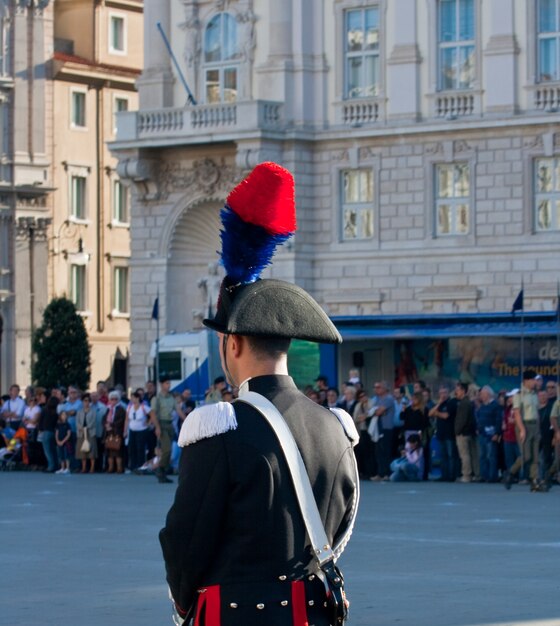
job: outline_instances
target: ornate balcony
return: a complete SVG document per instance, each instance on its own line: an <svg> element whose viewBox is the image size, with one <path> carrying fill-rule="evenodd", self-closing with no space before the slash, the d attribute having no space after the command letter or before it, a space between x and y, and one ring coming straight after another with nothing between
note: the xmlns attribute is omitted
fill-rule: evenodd
<svg viewBox="0 0 560 626"><path fill-rule="evenodd" d="M284 129L283 108L282 102L254 101L190 106L182 108L170 108L154 110L142 110L135 112L122 112L117 114L117 144L141 144L145 142L163 144L172 144L184 142L197 143L197 139L206 142L213 141L208 135L216 135L218 140L223 140L224 134L233 135L259 131L275 131Z"/></svg>

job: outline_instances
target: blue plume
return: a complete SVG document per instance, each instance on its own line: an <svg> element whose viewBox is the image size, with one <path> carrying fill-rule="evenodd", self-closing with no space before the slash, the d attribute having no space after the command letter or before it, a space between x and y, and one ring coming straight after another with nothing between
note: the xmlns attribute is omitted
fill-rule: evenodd
<svg viewBox="0 0 560 626"><path fill-rule="evenodd" d="M221 261L226 271L233 284L244 284L253 282L258 279L264 268L270 264L277 246L282 244L291 237L292 233L280 234L271 234L262 227L242 221L235 212L226 205L221 211L221 218L223 227L220 232L222 247Z"/></svg>

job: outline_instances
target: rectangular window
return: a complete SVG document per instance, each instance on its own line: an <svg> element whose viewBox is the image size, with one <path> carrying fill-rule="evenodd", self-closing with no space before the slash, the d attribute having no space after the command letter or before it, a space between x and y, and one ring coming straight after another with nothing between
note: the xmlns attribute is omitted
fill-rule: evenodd
<svg viewBox="0 0 560 626"><path fill-rule="evenodd" d="M76 219L86 219L86 179L84 176L72 175L70 181L70 216Z"/></svg>
<svg viewBox="0 0 560 626"><path fill-rule="evenodd" d="M115 180L113 184L113 219L115 222L127 224L129 221L129 215L128 211L129 207L129 199L127 187L119 180Z"/></svg>
<svg viewBox="0 0 560 626"><path fill-rule="evenodd" d="M117 113L124 111L128 111L129 106L129 102L127 98L121 97L115 97L114 100L113 112L114 116L114 134L117 130Z"/></svg>
<svg viewBox="0 0 560 626"><path fill-rule="evenodd" d="M538 0L537 15L538 41L538 80L541 82L556 81L560 81L560 0Z"/></svg>
<svg viewBox="0 0 560 626"><path fill-rule="evenodd" d="M436 164L436 236L461 235L468 235L470 228L470 217L469 213L470 199L470 172L468 163Z"/></svg>
<svg viewBox="0 0 560 626"><path fill-rule="evenodd" d="M8 55L8 20L1 15L2 11L0 6L0 76L5 76L8 72L7 53Z"/></svg>
<svg viewBox="0 0 560 626"><path fill-rule="evenodd" d="M344 170L341 174L342 202L342 237L343 241L363 239L371 239L374 234L374 180L373 171L369 169Z"/></svg>
<svg viewBox="0 0 560 626"><path fill-rule="evenodd" d="M346 11L344 23L345 33L345 98L364 98L377 96L379 89L379 10L377 6L363 9Z"/></svg>
<svg viewBox="0 0 560 626"><path fill-rule="evenodd" d="M86 125L86 96L85 92L77 91L71 91L71 126L74 127L84 128Z"/></svg>
<svg viewBox="0 0 560 626"><path fill-rule="evenodd" d="M474 0L438 0L438 37L439 59L439 89L446 90L469 89L473 87L475 75L475 13Z"/></svg>
<svg viewBox="0 0 560 626"><path fill-rule="evenodd" d="M70 298L78 311L86 311L86 265L73 265L70 266Z"/></svg>
<svg viewBox="0 0 560 626"><path fill-rule="evenodd" d="M235 102L237 99L237 67L227 67L225 68L215 68L206 70L206 102L210 104L222 102Z"/></svg>
<svg viewBox="0 0 560 626"><path fill-rule="evenodd" d="M116 16L110 16L110 23L109 44L110 52L125 53L125 22L124 17Z"/></svg>
<svg viewBox="0 0 560 626"><path fill-rule="evenodd" d="M114 301L114 312L125 314L129 313L129 297L128 274L128 267L115 267L113 275L114 281L113 283L114 291L113 297Z"/></svg>
<svg viewBox="0 0 560 626"><path fill-rule="evenodd" d="M560 230L560 157L544 158L535 160L535 229L538 231L545 231Z"/></svg>

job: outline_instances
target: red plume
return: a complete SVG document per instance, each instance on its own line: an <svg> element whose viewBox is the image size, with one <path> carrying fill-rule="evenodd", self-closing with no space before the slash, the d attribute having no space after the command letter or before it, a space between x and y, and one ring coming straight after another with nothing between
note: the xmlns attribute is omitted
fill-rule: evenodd
<svg viewBox="0 0 560 626"><path fill-rule="evenodd" d="M229 193L226 203L244 222L259 226L273 234L283 234L296 232L295 192L293 176L288 170L273 162L266 162L260 164L240 183Z"/></svg>

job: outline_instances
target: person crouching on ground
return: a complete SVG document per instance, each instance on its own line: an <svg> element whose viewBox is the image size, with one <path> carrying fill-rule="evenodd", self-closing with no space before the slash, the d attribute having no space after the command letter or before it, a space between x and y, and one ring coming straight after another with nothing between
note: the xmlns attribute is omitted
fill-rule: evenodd
<svg viewBox="0 0 560 626"><path fill-rule="evenodd" d="M389 479L394 482L407 481L418 481L422 479L424 466L424 458L420 435L416 434L409 434L405 447L401 454L401 458L394 460L391 464L392 473Z"/></svg>

